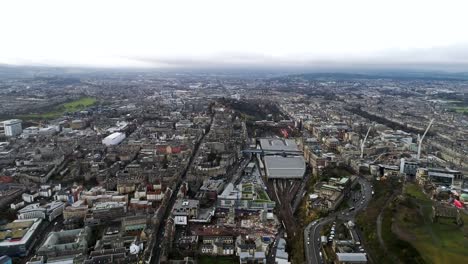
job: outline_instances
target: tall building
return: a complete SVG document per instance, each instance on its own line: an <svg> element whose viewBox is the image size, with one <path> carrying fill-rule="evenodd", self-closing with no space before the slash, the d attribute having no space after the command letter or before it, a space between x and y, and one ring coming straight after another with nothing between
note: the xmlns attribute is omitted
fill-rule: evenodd
<svg viewBox="0 0 468 264"><path fill-rule="evenodd" d="M18 119L10 119L12 120L7 120L3 122L5 135L11 137L15 137L21 134L22 132L22 121Z"/></svg>

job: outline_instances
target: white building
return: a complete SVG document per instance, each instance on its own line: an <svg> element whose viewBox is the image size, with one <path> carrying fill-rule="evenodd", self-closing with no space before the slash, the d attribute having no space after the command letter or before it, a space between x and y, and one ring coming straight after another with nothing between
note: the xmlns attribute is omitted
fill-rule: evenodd
<svg viewBox="0 0 468 264"><path fill-rule="evenodd" d="M10 208L14 210L20 209L21 208L25 205L24 201L20 201L22 202L14 203L10 204Z"/></svg>
<svg viewBox="0 0 468 264"><path fill-rule="evenodd" d="M15 137L21 134L22 132L22 121L18 119L10 119L12 120L7 120L3 122L4 126L5 135L11 137Z"/></svg>
<svg viewBox="0 0 468 264"><path fill-rule="evenodd" d="M46 219L50 221L54 220L57 217L62 214L65 206L65 203L58 201L54 201L52 202L42 206L41 207L39 203L31 204L19 210L17 215L19 219L30 219L37 218Z"/></svg>
<svg viewBox="0 0 468 264"><path fill-rule="evenodd" d="M106 145L107 146L117 145L120 143L126 138L125 134L120 132L116 132L108 136L102 140L102 144Z"/></svg>
<svg viewBox="0 0 468 264"><path fill-rule="evenodd" d="M34 202L35 198L36 198L40 195L37 193L32 193L34 194L27 193L23 193L22 196L23 201L27 202L25 203L30 203Z"/></svg>

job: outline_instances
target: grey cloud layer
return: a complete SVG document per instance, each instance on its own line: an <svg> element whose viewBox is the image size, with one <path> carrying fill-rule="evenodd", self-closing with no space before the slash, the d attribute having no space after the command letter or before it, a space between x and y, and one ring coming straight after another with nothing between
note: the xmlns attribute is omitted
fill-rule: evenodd
<svg viewBox="0 0 468 264"><path fill-rule="evenodd" d="M329 56L317 54L313 55L309 54L293 54L281 57L262 54L250 53L220 53L207 56L181 56L175 57L141 56L127 58L148 65L177 68L180 67L188 68L197 67L287 67L322 67L326 68L331 67L351 67L355 66L368 67L418 67L439 68L441 69L448 68L456 70L468 70L468 44L466 45L455 45L423 49L397 50L382 51L374 54L354 54L350 55L346 54Z"/></svg>

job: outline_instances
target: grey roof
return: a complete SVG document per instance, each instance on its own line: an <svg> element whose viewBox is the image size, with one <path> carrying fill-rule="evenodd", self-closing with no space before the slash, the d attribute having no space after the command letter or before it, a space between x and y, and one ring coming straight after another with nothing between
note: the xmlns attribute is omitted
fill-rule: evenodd
<svg viewBox="0 0 468 264"><path fill-rule="evenodd" d="M304 158L301 156L293 156L289 157L277 156L265 156L264 159L267 172L267 178L301 178L304 176L306 167Z"/></svg>
<svg viewBox="0 0 468 264"><path fill-rule="evenodd" d="M255 259L264 259L265 257L265 252L255 252L254 255Z"/></svg>
<svg viewBox="0 0 468 264"><path fill-rule="evenodd" d="M360 262L367 262L367 258L365 253L336 253L337 257L339 261Z"/></svg>
<svg viewBox="0 0 468 264"><path fill-rule="evenodd" d="M270 139L264 138L265 139L260 139L260 144L262 149L265 150L269 150L288 151L299 151L298 147L295 141L291 139L271 138Z"/></svg>
<svg viewBox="0 0 468 264"><path fill-rule="evenodd" d="M289 260L288 259L289 257L287 252L281 250L277 250L279 251L276 251L276 258L281 259Z"/></svg>

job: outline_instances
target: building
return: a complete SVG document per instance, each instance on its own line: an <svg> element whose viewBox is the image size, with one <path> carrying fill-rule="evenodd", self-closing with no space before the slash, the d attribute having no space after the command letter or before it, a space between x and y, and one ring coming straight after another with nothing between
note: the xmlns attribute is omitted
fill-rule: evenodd
<svg viewBox="0 0 468 264"><path fill-rule="evenodd" d="M63 212L63 215L65 220L73 218L78 218L83 220L86 216L88 212L88 207L84 202L83 200L79 200L71 205L66 207Z"/></svg>
<svg viewBox="0 0 468 264"><path fill-rule="evenodd" d="M13 263L11 258L7 256L1 256L0 259L0 264L11 264Z"/></svg>
<svg viewBox="0 0 468 264"><path fill-rule="evenodd" d="M332 151L336 151L339 144L339 140L333 137L329 137L331 138L326 138L325 143L325 144L331 152Z"/></svg>
<svg viewBox="0 0 468 264"><path fill-rule="evenodd" d="M235 251L234 242L234 238L231 236L204 236L202 240L202 244L200 248L201 254L218 255L234 255Z"/></svg>
<svg viewBox="0 0 468 264"><path fill-rule="evenodd" d="M260 139L260 146L262 150L267 151L284 151L289 152L287 151L296 152L300 152L298 147L295 141L291 139L271 138L262 138L264 139Z"/></svg>
<svg viewBox="0 0 468 264"><path fill-rule="evenodd" d="M463 174L459 171L446 168L418 168L416 175L416 179L419 184L423 185L429 181L437 185L444 185L448 186L455 185L461 185L463 178Z"/></svg>
<svg viewBox="0 0 468 264"><path fill-rule="evenodd" d="M23 201L27 203L30 203L34 202L35 198L37 198L39 195L39 193L23 193L22 196Z"/></svg>
<svg viewBox="0 0 468 264"><path fill-rule="evenodd" d="M0 226L0 255L6 255L12 257L21 256L27 256L39 237L40 233L41 233L42 223L43 220L39 218L34 219L16 220L6 225Z"/></svg>
<svg viewBox="0 0 468 264"><path fill-rule="evenodd" d="M22 132L22 121L18 119L10 119L12 120L7 120L3 122L4 126L4 130L5 136L10 137L15 137L21 134Z"/></svg>
<svg viewBox="0 0 468 264"><path fill-rule="evenodd" d="M137 231L140 232L145 229L147 225L147 221L146 216L142 215L136 215L138 216L134 216L124 217L122 220L122 232L133 232Z"/></svg>
<svg viewBox="0 0 468 264"><path fill-rule="evenodd" d="M28 136L37 135L39 132L39 127L31 126L32 127L28 127L23 130L23 135L27 137Z"/></svg>
<svg viewBox="0 0 468 264"><path fill-rule="evenodd" d="M328 182L320 182L316 184L314 188L319 199L314 199L311 202L313 207L326 211L331 210L336 210L344 198L357 183L357 176L349 176L351 177L334 178L330 178Z"/></svg>
<svg viewBox="0 0 468 264"><path fill-rule="evenodd" d="M63 230L59 232L52 232L48 234L47 238L43 244L39 248L36 253L40 256L44 256L47 260L47 262L53 262L54 259L58 258L62 261L68 260L72 260L81 254L86 254L91 237L91 229L87 227L81 229L67 230Z"/></svg>
<svg viewBox="0 0 468 264"><path fill-rule="evenodd" d="M367 258L366 253L336 253L337 261L337 263L342 264L362 264L367 263Z"/></svg>
<svg viewBox="0 0 468 264"><path fill-rule="evenodd" d="M275 263L280 264L290 264L289 260L288 262L289 257L288 253L286 251L286 241L284 238L280 238L278 242L278 243L275 256Z"/></svg>
<svg viewBox="0 0 468 264"><path fill-rule="evenodd" d="M231 183L229 183L221 194L218 195L217 200L217 206L220 208L224 208L226 209L233 208L245 210L252 210L254 211L259 210L272 211L275 207L275 202L270 200L270 199L264 190L259 186L254 185L249 183L240 184L235 186Z"/></svg>
<svg viewBox="0 0 468 264"><path fill-rule="evenodd" d="M281 156L265 156L264 159L265 166L267 178L272 179L272 178L277 179L301 179L304 177L306 169L305 159L301 156L289 156L285 157Z"/></svg>
<svg viewBox="0 0 468 264"><path fill-rule="evenodd" d="M43 205L42 206L38 203L28 205L18 211L17 215L18 219L29 219L38 218L45 219L49 221L53 221L57 217L62 214L65 207L65 203L58 201L53 201L53 202Z"/></svg>
<svg viewBox="0 0 468 264"><path fill-rule="evenodd" d="M118 132L116 132L108 136L102 140L102 144L103 144L107 146L117 145L123 141L126 137L124 133Z"/></svg>
<svg viewBox="0 0 468 264"><path fill-rule="evenodd" d="M93 208L91 208L92 215L92 219L99 221L101 223L105 222L109 222L120 219L121 217L125 216L125 215L127 211L127 203L125 202L102 202L100 203L96 203ZM85 219L85 221L89 220L90 219Z"/></svg>
<svg viewBox="0 0 468 264"><path fill-rule="evenodd" d="M178 200L177 200L173 208L173 213L175 220L175 224L178 225L187 225L188 220L193 218L197 218L198 217L199 209L199 200L180 199Z"/></svg>
<svg viewBox="0 0 468 264"><path fill-rule="evenodd" d="M400 162L400 174L404 174L410 176L415 176L419 167L419 163L415 161L408 161L403 158L402 158Z"/></svg>

